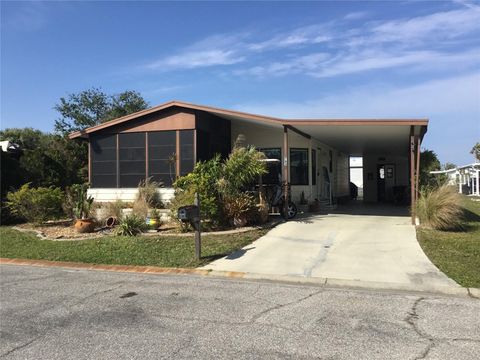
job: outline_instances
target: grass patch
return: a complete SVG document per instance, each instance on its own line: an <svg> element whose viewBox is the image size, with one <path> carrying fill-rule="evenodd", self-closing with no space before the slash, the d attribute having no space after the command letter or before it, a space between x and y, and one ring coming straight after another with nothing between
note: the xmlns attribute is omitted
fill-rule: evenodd
<svg viewBox="0 0 480 360"><path fill-rule="evenodd" d="M443 272L462 286L480 288L480 202L474 201L464 196L461 203L464 210L464 214L462 222L463 227L463 231L443 231L427 229L420 227L417 230L417 237L422 248L431 261Z"/></svg>
<svg viewBox="0 0 480 360"><path fill-rule="evenodd" d="M202 260L196 261L194 257L194 237L165 236L151 237L135 237L109 236L95 239L76 241L61 241L41 240L32 233L20 232L8 227L0 227L0 256L7 258L42 259L46 260L78 262L101 264L144 265L166 267L195 267L207 264L215 259L226 255L247 245L267 232L267 230L254 230L242 233L223 235L207 235L202 237Z"/></svg>

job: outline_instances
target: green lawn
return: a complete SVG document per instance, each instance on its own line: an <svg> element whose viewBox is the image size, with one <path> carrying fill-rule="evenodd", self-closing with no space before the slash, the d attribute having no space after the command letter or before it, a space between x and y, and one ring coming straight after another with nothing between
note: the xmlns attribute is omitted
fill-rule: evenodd
<svg viewBox="0 0 480 360"><path fill-rule="evenodd" d="M430 259L438 268L455 281L463 286L480 288L480 202L474 201L464 197L464 207L466 212L465 221L465 230L456 232L448 232L418 228L417 234L420 244L424 251Z"/></svg>
<svg viewBox="0 0 480 360"><path fill-rule="evenodd" d="M202 236L202 258L199 262L194 259L194 237L167 236L149 237L140 236L136 237L120 237L110 236L96 239L76 241L58 241L42 240L30 233L23 233L8 227L0 227L0 256L7 258L42 259L47 260L79 262L101 264L144 265L167 267L195 267L203 265L217 258L232 252L250 243L265 234L267 230L254 230L244 233L224 235L208 235Z"/></svg>

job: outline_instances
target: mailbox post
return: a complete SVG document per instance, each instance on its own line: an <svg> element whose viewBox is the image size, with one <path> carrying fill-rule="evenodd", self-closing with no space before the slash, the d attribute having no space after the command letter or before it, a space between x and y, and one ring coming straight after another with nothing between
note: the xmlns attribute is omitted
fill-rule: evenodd
<svg viewBox="0 0 480 360"><path fill-rule="evenodd" d="M200 202L198 193L195 192L194 205L184 206L179 208L177 213L178 219L184 222L189 222L195 230L195 256L196 260L200 260L201 256L201 236L200 213Z"/></svg>

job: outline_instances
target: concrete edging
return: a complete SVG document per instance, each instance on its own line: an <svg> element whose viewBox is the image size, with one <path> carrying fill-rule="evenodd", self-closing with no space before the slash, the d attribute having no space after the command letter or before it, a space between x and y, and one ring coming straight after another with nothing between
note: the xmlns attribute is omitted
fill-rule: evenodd
<svg viewBox="0 0 480 360"><path fill-rule="evenodd" d="M191 275L240 279L274 281L298 284L306 284L329 287L384 290L392 290L434 293L449 295L463 296L480 299L480 288L449 287L419 288L408 284L367 281L314 277L308 277L281 275L275 275L252 273L229 271L223 271L194 268L171 268L151 266L121 265L110 265L44 260L0 258L0 264L5 265L38 266L36 267L57 267L82 270L90 270L116 272L167 275Z"/></svg>

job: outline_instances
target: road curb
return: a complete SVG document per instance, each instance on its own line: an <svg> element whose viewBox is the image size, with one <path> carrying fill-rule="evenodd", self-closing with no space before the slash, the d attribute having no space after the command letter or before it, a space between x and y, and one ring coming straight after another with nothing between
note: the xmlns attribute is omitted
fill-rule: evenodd
<svg viewBox="0 0 480 360"><path fill-rule="evenodd" d="M319 286L342 288L353 288L360 289L420 292L425 292L435 294L455 295L480 299L480 289L449 286L439 287L423 287L413 286L409 284L368 281L328 278L314 277L307 277L288 275L276 275L227 271L223 271L194 268L171 268L151 266L121 265L110 265L44 260L18 259L0 258L0 264L45 267L56 267L83 270L90 270L116 272L131 273L167 275L193 275L210 277L271 281L282 282L294 284L307 284Z"/></svg>
<svg viewBox="0 0 480 360"><path fill-rule="evenodd" d="M480 289L478 288L468 288L468 291L470 296L475 298L480 299Z"/></svg>
<svg viewBox="0 0 480 360"><path fill-rule="evenodd" d="M211 272L211 270L183 268L167 268L151 266L121 265L113 265L93 264L73 262L43 260L21 259L13 258L15 259L0 258L0 264L15 265L22 265L42 267L58 267L85 270L94 270L116 272L144 273L157 274L182 274L207 275Z"/></svg>

